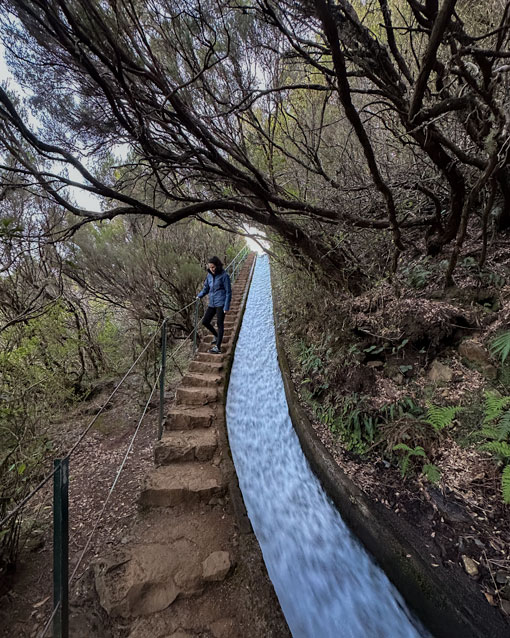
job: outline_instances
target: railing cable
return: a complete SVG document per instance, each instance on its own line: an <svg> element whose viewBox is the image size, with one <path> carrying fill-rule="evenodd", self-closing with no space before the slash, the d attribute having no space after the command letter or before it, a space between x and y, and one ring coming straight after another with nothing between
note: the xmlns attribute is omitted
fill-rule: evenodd
<svg viewBox="0 0 510 638"><path fill-rule="evenodd" d="M151 400L158 383L161 372L161 368L152 387L150 394L132 437L122 461L118 469L114 480L103 504L103 506L91 532L88 537L85 546L69 579L69 583L71 584L85 555L87 550L101 520L111 496L115 488L126 463L128 457L147 411Z"/></svg>

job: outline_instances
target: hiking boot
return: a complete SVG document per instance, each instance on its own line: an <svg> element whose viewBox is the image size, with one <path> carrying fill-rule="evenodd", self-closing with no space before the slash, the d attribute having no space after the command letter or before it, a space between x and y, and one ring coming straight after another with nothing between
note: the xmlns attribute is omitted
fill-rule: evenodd
<svg viewBox="0 0 510 638"><path fill-rule="evenodd" d="M221 350L216 346L218 345L214 345L213 347L209 349L209 352L215 354L221 354Z"/></svg>

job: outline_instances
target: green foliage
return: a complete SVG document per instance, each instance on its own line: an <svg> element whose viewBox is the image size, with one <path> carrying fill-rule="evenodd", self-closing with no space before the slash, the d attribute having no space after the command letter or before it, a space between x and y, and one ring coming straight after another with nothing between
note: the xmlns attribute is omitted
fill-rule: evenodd
<svg viewBox="0 0 510 638"><path fill-rule="evenodd" d="M422 468L422 474L432 483L436 483L440 481L441 475L439 468L435 465L430 463L425 463Z"/></svg>
<svg viewBox="0 0 510 638"><path fill-rule="evenodd" d="M506 396L500 397L494 393L487 393L484 408L484 416L482 427L479 432L479 436L489 440L480 445L480 449L490 453L503 468L502 473L502 481L501 485L503 500L506 504L510 503L510 396Z"/></svg>
<svg viewBox="0 0 510 638"><path fill-rule="evenodd" d="M298 360L303 372L307 374L319 372L323 365L322 358L319 353L317 346L313 345L308 346L303 340L300 340L298 344L299 349L298 354Z"/></svg>
<svg viewBox="0 0 510 638"><path fill-rule="evenodd" d="M490 346L490 350L492 355L500 358L503 365L507 357L510 352L510 331L508 331L499 335L492 340Z"/></svg>
<svg viewBox="0 0 510 638"><path fill-rule="evenodd" d="M487 425L498 419L503 413L505 409L510 406L510 396L500 396L494 392L487 392L484 405L484 417L483 424Z"/></svg>
<svg viewBox="0 0 510 638"><path fill-rule="evenodd" d="M422 260L414 264L411 264L404 268L402 271L406 278L407 284L411 287L417 289L421 289L426 286L433 272L432 268L427 257Z"/></svg>
<svg viewBox="0 0 510 638"><path fill-rule="evenodd" d="M502 478L502 490L503 500L505 504L510 504L510 465L505 465L507 466L503 469Z"/></svg>
<svg viewBox="0 0 510 638"><path fill-rule="evenodd" d="M506 463L506 462L510 461L510 444L504 441L491 441L481 445L479 449L489 452L501 461Z"/></svg>
<svg viewBox="0 0 510 638"><path fill-rule="evenodd" d="M463 409L459 406L441 406L429 405L425 421L425 422L431 425L436 432L438 432L451 425L456 415Z"/></svg>
<svg viewBox="0 0 510 638"><path fill-rule="evenodd" d="M406 477L412 466L412 460L417 457L426 458L426 454L424 448L421 446L416 446L413 448L404 443L399 443L392 447L394 451L400 451L404 453L399 456L399 464L401 472L402 477Z"/></svg>

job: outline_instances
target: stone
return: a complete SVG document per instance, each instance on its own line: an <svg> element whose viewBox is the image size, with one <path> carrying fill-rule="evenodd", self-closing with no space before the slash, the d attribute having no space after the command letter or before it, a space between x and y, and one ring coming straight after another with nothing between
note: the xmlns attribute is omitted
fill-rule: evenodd
<svg viewBox="0 0 510 638"><path fill-rule="evenodd" d="M509 572L502 570L498 570L496 573L495 577L496 583L504 585L508 582L510 582L510 572Z"/></svg>
<svg viewBox="0 0 510 638"><path fill-rule="evenodd" d="M207 429L201 429L177 431L171 432L165 435L154 447L154 456L156 465L165 465L174 462L180 461L180 462L197 460L200 461L206 461L212 458L217 447L216 433L212 427Z"/></svg>
<svg viewBox="0 0 510 638"><path fill-rule="evenodd" d="M204 582L202 575L202 567L196 557L196 545L186 538L180 538L171 543L163 544L138 545L107 558L97 560L94 564L95 584L101 605L109 615L124 617L148 615L164 609L174 602L179 596L189 596L199 593L203 590Z"/></svg>
<svg viewBox="0 0 510 638"><path fill-rule="evenodd" d="M479 575L479 570L477 565L475 561L466 555L461 556L466 573L471 577L476 579Z"/></svg>
<svg viewBox="0 0 510 638"><path fill-rule="evenodd" d="M184 503L207 502L214 496L220 496L224 494L226 488L221 471L216 467L209 465L202 465L193 462L189 463L182 462L170 465L161 466L153 470L145 477L139 501L142 506L169 507Z"/></svg>
<svg viewBox="0 0 510 638"><path fill-rule="evenodd" d="M190 407L178 406L170 409L167 413L167 418L165 424L166 429L171 430L183 430L197 428L206 428L212 425L216 416L214 408L211 406L200 407L196 406Z"/></svg>
<svg viewBox="0 0 510 638"><path fill-rule="evenodd" d="M489 380L494 380L496 379L498 375L498 371L496 367L495 366L491 364L487 364L487 365L481 367L481 371L484 376Z"/></svg>
<svg viewBox="0 0 510 638"><path fill-rule="evenodd" d="M458 350L459 354L465 359L471 362L484 365L490 364L490 358L488 353L484 347L480 343L473 339L466 339L459 345Z"/></svg>
<svg viewBox="0 0 510 638"><path fill-rule="evenodd" d="M219 397L221 393L217 387L212 388L196 387L185 387L183 386L176 389L176 405L204 405L214 403Z"/></svg>
<svg viewBox="0 0 510 638"><path fill-rule="evenodd" d="M215 638L230 638L234 635L236 635L236 622L234 618L222 618L215 621L210 624L209 628L214 637Z"/></svg>
<svg viewBox="0 0 510 638"><path fill-rule="evenodd" d="M231 564L229 552L225 551L217 551L209 555L202 563L203 573L203 579L206 581L220 581L224 579L230 570Z"/></svg>
<svg viewBox="0 0 510 638"><path fill-rule="evenodd" d="M435 359L432 363L428 372L428 377L431 381L436 383L447 382L451 381L453 375L453 371L447 366Z"/></svg>

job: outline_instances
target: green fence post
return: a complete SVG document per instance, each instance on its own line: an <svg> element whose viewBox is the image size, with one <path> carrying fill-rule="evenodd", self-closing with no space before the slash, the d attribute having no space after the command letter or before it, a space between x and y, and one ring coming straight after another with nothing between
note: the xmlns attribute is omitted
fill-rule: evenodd
<svg viewBox="0 0 510 638"><path fill-rule="evenodd" d="M68 638L69 634L68 587L68 497L69 471L69 458L64 459L54 459L54 466L55 470L54 479L53 520L54 524L53 537L53 566L54 596L53 609L58 608L53 621L53 638Z"/></svg>
<svg viewBox="0 0 510 638"><path fill-rule="evenodd" d="M161 331L161 360L160 383L159 417L158 424L158 440L161 440L163 431L164 413L165 388L166 380L166 360L167 338L167 324L165 319L162 324Z"/></svg>
<svg viewBox="0 0 510 638"><path fill-rule="evenodd" d="M199 303L200 303L199 299L197 299L195 305L194 327L193 340L193 355L194 357L197 349L197 341L198 321Z"/></svg>

